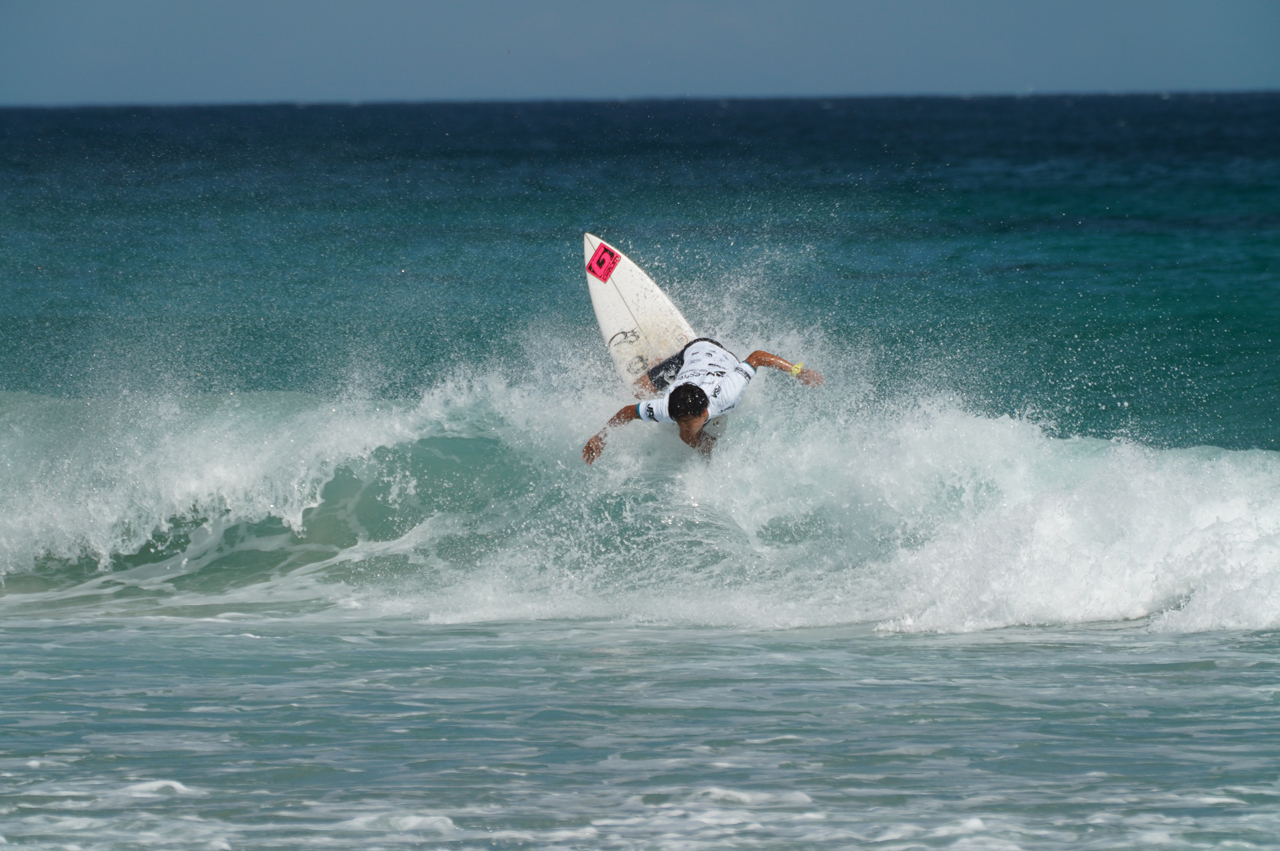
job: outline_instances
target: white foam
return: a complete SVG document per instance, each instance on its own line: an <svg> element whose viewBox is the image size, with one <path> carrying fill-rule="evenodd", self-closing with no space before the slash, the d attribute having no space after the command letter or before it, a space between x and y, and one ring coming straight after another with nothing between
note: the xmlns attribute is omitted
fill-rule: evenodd
<svg viewBox="0 0 1280 851"><path fill-rule="evenodd" d="M178 781L170 780L156 780L125 786L124 793L132 797L155 797L171 795L195 796L204 795L201 791L193 789Z"/></svg>
<svg viewBox="0 0 1280 851"><path fill-rule="evenodd" d="M723 805L742 806L794 805L812 804L812 798L801 792L795 791L778 793L728 789L717 787L709 787L693 793L690 797L691 800L704 800Z"/></svg>
<svg viewBox="0 0 1280 851"><path fill-rule="evenodd" d="M326 560L245 586L209 592L226 611L247 611L266 600L327 600L342 618L401 616L448 623L549 618L607 618L772 628L869 622L887 630L965 631L1018 625L1149 619L1154 629L1261 629L1280 625L1280 453L1209 448L1157 449L1123 441L1053 437L1032 420L976 415L957 400L925 398L893 407L866 407L859 402L857 376L835 376L817 392L768 374L755 381L710 462L694 457L668 430L638 424L615 433L603 458L589 469L579 459L581 444L619 405L604 358L563 369L555 379L578 403L571 407L547 404L551 377L540 373L511 379L493 371L437 387L416 405L332 404L290 395L177 403L146 418L134 407L78 418L34 404L30 416L59 432L43 442L18 439L19 457L6 473L0 544L11 572L18 556L126 553L175 516L222 515L194 534L184 562L136 569L130 580L163 582L176 570L200 570L204 551L231 524L275 516L296 528L340 465L367 477L387 476L396 499L413 500L425 485L403 470L379 471L373 452L433 436L493 439L519 468L496 496L461 477L450 486L468 488L483 510L436 510L395 540L364 540ZM352 563L370 565L364 581L347 581ZM77 444L66 429L89 429Z"/></svg>
<svg viewBox="0 0 1280 851"><path fill-rule="evenodd" d="M936 436L964 432L963 441L913 446L913 459L939 459L935 476L940 486L957 487L961 508L936 510L931 519L936 526L920 545L903 547L873 569L879 587L898 587L890 601L901 613L886 613L885 629L971 630L1012 625L1137 619L1159 614L1164 628L1263 628L1276 624L1280 571L1280 460L1274 453L1230 452L1215 449L1153 450L1121 442L1052 439L1025 423L983 420L953 410L931 415L927 431ZM1239 595L1246 588L1253 598L1244 606Z"/></svg>
<svg viewBox="0 0 1280 851"><path fill-rule="evenodd" d="M560 548L559 559L540 560L532 540L493 556L493 571L479 571L433 598L432 619L611 616L776 626L877 622L883 629L961 631L1024 624L1052 624L1156 618L1164 629L1266 628L1280 623L1280 456L1265 452L1232 452L1210 448L1159 450L1121 441L1052 438L1032 421L977 416L944 401L892 413L795 423L767 405L745 406L711 463L666 461L673 449L661 434L639 434L619 448L596 491L581 493L583 501L606 498L665 475L673 486L661 495L671 523L688 525L635 558L634 570L651 588L601 587L581 565L566 567L591 542L560 537L541 549ZM667 560L669 551L698 546L708 553L702 564Z"/></svg>
<svg viewBox="0 0 1280 851"><path fill-rule="evenodd" d="M457 830L454 822L446 816L435 815L397 814L393 812L373 812L347 819L334 825L335 829L353 831L380 831L393 830L401 832L428 831L436 833L448 833Z"/></svg>

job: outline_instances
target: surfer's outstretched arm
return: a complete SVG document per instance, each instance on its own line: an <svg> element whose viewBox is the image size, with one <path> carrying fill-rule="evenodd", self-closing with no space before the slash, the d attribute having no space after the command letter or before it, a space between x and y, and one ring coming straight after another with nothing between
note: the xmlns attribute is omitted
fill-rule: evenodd
<svg viewBox="0 0 1280 851"><path fill-rule="evenodd" d="M605 445L605 438L611 428L623 425L640 418L635 404L624 407L617 412L596 435L591 438L584 447L582 454L583 459L588 465L593 463L600 455Z"/></svg>
<svg viewBox="0 0 1280 851"><path fill-rule="evenodd" d="M803 383L814 387L823 383L823 376L814 370L803 368L803 364L798 362L793 364L773 354L760 350L751 353L744 361L756 369L766 366L782 371L790 373Z"/></svg>

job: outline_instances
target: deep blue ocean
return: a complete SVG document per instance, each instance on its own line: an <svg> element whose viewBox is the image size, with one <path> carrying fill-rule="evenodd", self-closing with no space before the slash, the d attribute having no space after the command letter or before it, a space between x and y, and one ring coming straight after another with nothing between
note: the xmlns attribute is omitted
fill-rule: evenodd
<svg viewBox="0 0 1280 851"><path fill-rule="evenodd" d="M0 844L38 849L963 849L1280 848L1280 94L0 110ZM610 364L589 303L581 250L585 230L620 246L668 292L696 329L740 354L763 348L825 374L817 390L767 370L753 381L710 460L694 455L670 428L636 424L617 432L594 467L582 464L581 446L629 397Z"/></svg>

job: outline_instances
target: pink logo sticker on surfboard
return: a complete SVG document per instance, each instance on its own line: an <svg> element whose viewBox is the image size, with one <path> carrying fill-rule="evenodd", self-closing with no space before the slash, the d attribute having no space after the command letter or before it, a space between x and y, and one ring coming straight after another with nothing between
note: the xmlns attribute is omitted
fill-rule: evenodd
<svg viewBox="0 0 1280 851"><path fill-rule="evenodd" d="M601 281L607 283L612 273L620 261L620 254L601 242L587 265L588 272Z"/></svg>

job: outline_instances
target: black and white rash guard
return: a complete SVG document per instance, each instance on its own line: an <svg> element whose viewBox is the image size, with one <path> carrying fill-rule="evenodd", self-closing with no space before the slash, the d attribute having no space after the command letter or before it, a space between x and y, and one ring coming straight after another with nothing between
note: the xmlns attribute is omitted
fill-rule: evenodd
<svg viewBox="0 0 1280 851"><path fill-rule="evenodd" d="M699 340L689 345L684 351L684 362L674 379L670 381L666 395L659 399L640 402L637 406L637 413L642 420L661 423L675 423L668 413L668 398L672 389L680 384L691 383L701 387L707 395L709 420L731 412L756 372L753 367L740 361L729 351L710 341Z"/></svg>

